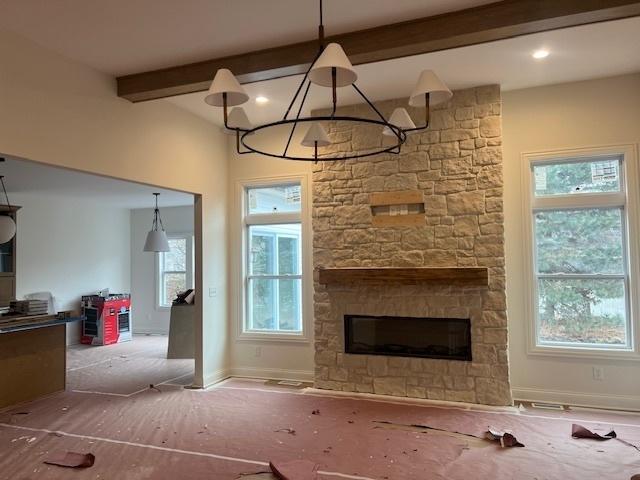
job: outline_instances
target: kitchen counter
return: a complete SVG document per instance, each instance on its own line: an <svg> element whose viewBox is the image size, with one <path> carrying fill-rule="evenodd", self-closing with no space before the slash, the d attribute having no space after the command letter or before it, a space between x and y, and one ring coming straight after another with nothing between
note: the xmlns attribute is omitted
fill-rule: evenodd
<svg viewBox="0 0 640 480"><path fill-rule="evenodd" d="M0 317L0 409L6 407L64 390L66 382L66 324L84 319L80 317L71 317L67 314L60 315L6 316Z"/></svg>

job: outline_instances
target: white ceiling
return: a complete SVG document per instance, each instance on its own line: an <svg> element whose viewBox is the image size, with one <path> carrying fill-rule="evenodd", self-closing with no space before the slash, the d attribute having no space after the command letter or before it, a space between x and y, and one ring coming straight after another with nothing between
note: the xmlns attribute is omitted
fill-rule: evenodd
<svg viewBox="0 0 640 480"><path fill-rule="evenodd" d="M89 200L113 207L131 209L153 207L153 192L160 192L160 207L193 205L193 195L175 191L78 172L61 168L52 167L28 161L8 157L5 162L0 163L0 174L5 176L4 180L10 199L12 193L37 194L45 194L79 199L78 201ZM1 198L0 203L4 204L5 200Z"/></svg>
<svg viewBox="0 0 640 480"><path fill-rule="evenodd" d="M355 67L358 73L358 85L372 101L408 97L422 69L433 69L453 90L485 84L501 84L504 91L622 74L640 71L640 56L637 49L640 44L640 17L535 34L506 40L359 66ZM252 123L257 124L276 120L282 117L302 76L297 76L244 85L252 100L243 105ZM166 100L219 125L223 119L221 109L208 106L203 100L207 92L202 92L170 98ZM311 86L306 114L312 109L330 106L330 93L326 88ZM361 99L351 87L339 89L339 104L361 103ZM541 47L552 52L545 60L534 60L530 54ZM259 95L267 96L271 102L258 106L253 100Z"/></svg>
<svg viewBox="0 0 640 480"><path fill-rule="evenodd" d="M99 70L116 76L172 66L313 39L317 36L318 15L318 0L24 0L0 0L0 28L13 31L59 53ZM491 2L496 0L324 0L326 34L330 35L462 9Z"/></svg>

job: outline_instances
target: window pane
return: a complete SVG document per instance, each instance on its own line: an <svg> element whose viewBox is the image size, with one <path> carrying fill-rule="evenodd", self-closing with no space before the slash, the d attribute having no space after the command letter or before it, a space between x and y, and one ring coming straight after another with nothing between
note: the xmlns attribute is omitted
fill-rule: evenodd
<svg viewBox="0 0 640 480"><path fill-rule="evenodd" d="M595 209L543 211L535 212L535 232L537 268L539 273L596 274L624 274L624 251L622 216L622 209L618 208Z"/></svg>
<svg viewBox="0 0 640 480"><path fill-rule="evenodd" d="M300 184L297 185L291 185L251 188L247 190L248 204L248 213L253 214L301 212L301 195Z"/></svg>
<svg viewBox="0 0 640 480"><path fill-rule="evenodd" d="M625 287L624 280L576 279L539 279L538 284L539 289L538 314L539 324L538 343L559 343L614 345L621 346L627 344Z"/></svg>
<svg viewBox="0 0 640 480"><path fill-rule="evenodd" d="M249 231L250 247L250 274L254 275L275 274L274 262L275 256L275 235L269 231L269 227L250 227Z"/></svg>
<svg viewBox="0 0 640 480"><path fill-rule="evenodd" d="M291 231L293 236L284 236L284 234L278 235L278 266L280 275L295 274L300 274L299 262L300 242L300 224L287 226Z"/></svg>
<svg viewBox="0 0 640 480"><path fill-rule="evenodd" d="M163 305L171 305L172 301L176 298L177 294L187 290L186 279L186 273L165 273L163 276Z"/></svg>
<svg viewBox="0 0 640 480"><path fill-rule="evenodd" d="M301 279L280 279L278 282L279 315L278 320L280 330L297 331L301 331L301 310L300 306L301 292Z"/></svg>
<svg viewBox="0 0 640 480"><path fill-rule="evenodd" d="M163 269L166 271L186 271L187 241L185 238L177 238L173 239L169 239L169 245L171 250L168 252L164 252L163 257Z"/></svg>
<svg viewBox="0 0 640 480"><path fill-rule="evenodd" d="M615 192L620 191L620 159L616 157L603 157L598 159L575 162L569 162L549 164L534 164L533 168L535 187L535 193L536 197L584 193Z"/></svg>
<svg viewBox="0 0 640 480"><path fill-rule="evenodd" d="M249 279L249 307L250 329L259 330L273 330L277 327L276 323L275 296L275 284L276 280L270 279Z"/></svg>

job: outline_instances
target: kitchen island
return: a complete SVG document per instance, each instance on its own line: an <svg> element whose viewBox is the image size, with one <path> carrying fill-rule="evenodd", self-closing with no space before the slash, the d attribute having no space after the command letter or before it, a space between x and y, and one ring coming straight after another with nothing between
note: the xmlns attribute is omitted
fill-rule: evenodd
<svg viewBox="0 0 640 480"><path fill-rule="evenodd" d="M0 317L0 409L64 390L66 379L66 323L80 321L84 317L72 317L67 311L55 315L33 315L23 316L13 315Z"/></svg>

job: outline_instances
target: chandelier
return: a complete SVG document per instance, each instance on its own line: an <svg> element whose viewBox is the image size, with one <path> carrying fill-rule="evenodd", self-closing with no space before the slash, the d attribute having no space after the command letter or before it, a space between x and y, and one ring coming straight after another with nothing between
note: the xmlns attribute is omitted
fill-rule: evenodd
<svg viewBox="0 0 640 480"><path fill-rule="evenodd" d="M341 46L336 43L325 44L323 18L323 4L320 0L320 20L318 30L319 50L306 72L281 120L256 126L252 125L241 105L248 101L249 96L229 69L218 69L204 101L209 105L223 108L224 132L236 136L236 149L239 154L256 153L275 158L306 161L356 159L386 153L398 154L408 135L429 128L429 107L451 99L452 93L432 70L423 70L407 103L414 107L425 107L424 125L416 126L405 108L395 108L388 121L356 84L357 74ZM359 152L343 152L319 156L319 148L329 146L331 142L322 122L345 122L356 125L370 125L382 127L381 135L392 139L390 146L382 141L382 146ZM353 88L369 107L373 118L356 116L337 115L338 97L338 87L349 87ZM300 117L312 84L320 87L331 88L331 114ZM284 126L290 127L284 150L267 149L250 143L253 134ZM290 153L290 147L295 131L300 124L306 126L306 132L300 144L310 149L306 157ZM292 116L292 110L299 99L296 116Z"/></svg>

